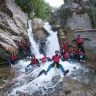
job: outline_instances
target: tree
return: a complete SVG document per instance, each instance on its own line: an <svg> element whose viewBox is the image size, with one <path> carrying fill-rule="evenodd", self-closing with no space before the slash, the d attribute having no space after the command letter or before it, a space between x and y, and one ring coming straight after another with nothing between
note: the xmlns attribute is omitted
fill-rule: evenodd
<svg viewBox="0 0 96 96"><path fill-rule="evenodd" d="M52 9L50 5L48 4L50 3L47 3L43 0L15 0L17 4L18 5L19 5L24 12L27 13L30 18L34 18L35 17L40 18L45 20L49 20L51 17L51 15L50 14Z"/></svg>

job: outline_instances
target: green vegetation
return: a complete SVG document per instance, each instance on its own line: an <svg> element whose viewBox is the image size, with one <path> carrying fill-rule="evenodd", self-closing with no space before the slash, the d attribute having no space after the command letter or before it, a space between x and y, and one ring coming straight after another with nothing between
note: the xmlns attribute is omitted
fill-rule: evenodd
<svg viewBox="0 0 96 96"><path fill-rule="evenodd" d="M48 3L43 0L15 0L15 2L16 2L18 6L20 6L23 11L28 14L28 16L30 19L35 18L40 18L44 20L50 20L51 16L51 13L50 15L52 8L49 4L50 3Z"/></svg>
<svg viewBox="0 0 96 96"><path fill-rule="evenodd" d="M66 24L66 20L68 16L67 12L65 11L64 10L64 4L62 4L60 8L60 15L62 27L63 26Z"/></svg>

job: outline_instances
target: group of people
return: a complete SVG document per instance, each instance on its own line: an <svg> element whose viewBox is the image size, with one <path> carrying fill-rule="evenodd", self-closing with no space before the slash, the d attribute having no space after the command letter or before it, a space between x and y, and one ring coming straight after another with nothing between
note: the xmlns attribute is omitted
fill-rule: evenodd
<svg viewBox="0 0 96 96"><path fill-rule="evenodd" d="M65 75L70 71L67 70L66 72L63 67L59 62L61 58L62 61L62 57L59 55L59 51L57 49L55 52L55 55L51 58L49 58L45 52L43 55L43 57L38 60L35 56L36 55L32 55L31 63L26 67L29 67L31 65L35 67L40 66L40 62L43 63L47 62L48 61L53 61L53 63L49 65L46 71L44 71L44 70L39 73L41 74L43 72L46 74L49 72L52 67L60 68L61 70L64 74ZM24 70L28 71L27 68Z"/></svg>
<svg viewBox="0 0 96 96"><path fill-rule="evenodd" d="M10 65L18 63L16 61L17 57L19 58L22 59L28 56L31 56L32 54L31 50L30 49L31 44L29 40L28 40L25 42L22 40L17 43L18 47L18 56L16 56L16 53L14 51L7 60L7 61Z"/></svg>
<svg viewBox="0 0 96 96"><path fill-rule="evenodd" d="M19 54L18 54L20 58L24 58L26 56L31 56L31 52L30 48L31 44L30 41L26 40L28 41L24 42L23 41L22 39L18 44L18 48ZM24 56L24 52L25 50L25 54Z"/></svg>
<svg viewBox="0 0 96 96"><path fill-rule="evenodd" d="M77 57L80 61L85 62L85 53L83 45L83 41L81 37L79 36L81 35L77 35L77 39L76 40L78 45L78 49L74 44L73 46L69 48L68 44L66 43L68 42L64 42L63 46L62 44L60 48L61 56L62 56L64 61L66 61L64 60L71 62L69 61L74 62L74 59Z"/></svg>
<svg viewBox="0 0 96 96"><path fill-rule="evenodd" d="M31 56L31 62L27 67L30 65L35 66L40 66L40 62L44 63L48 61L53 61L53 63L49 65L45 73L47 74L50 70L52 67L60 68L64 74L65 76L69 71L67 70L66 72L63 67L59 62L61 58L62 61L65 61L74 62L74 60L77 56L79 60L83 62L85 62L85 54L83 46L83 41L81 37L79 36L81 35L77 35L77 38L78 50L74 44L73 46L69 48L68 44L66 43L68 42L64 42L63 45L60 46L60 51L58 50L55 51L55 55L51 58L49 58L45 52L43 55L43 57L38 60L35 56L34 53L32 56L30 49L31 43L28 41L27 40L25 44L22 40L18 43L19 51L19 55L20 57L24 57L24 54L23 49L25 45L26 52L26 56ZM14 51L13 53L8 60L8 63L11 64L16 64L16 56Z"/></svg>

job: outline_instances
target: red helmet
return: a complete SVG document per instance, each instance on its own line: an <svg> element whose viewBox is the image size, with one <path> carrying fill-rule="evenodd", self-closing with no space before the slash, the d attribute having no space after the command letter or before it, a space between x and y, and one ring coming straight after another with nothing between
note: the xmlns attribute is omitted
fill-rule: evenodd
<svg viewBox="0 0 96 96"><path fill-rule="evenodd" d="M64 45L68 44L66 43L68 42L64 42Z"/></svg>

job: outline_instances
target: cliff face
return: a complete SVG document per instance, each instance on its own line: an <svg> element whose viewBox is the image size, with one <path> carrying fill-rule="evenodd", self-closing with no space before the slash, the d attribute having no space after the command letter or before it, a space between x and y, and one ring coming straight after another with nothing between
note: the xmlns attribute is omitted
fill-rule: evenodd
<svg viewBox="0 0 96 96"><path fill-rule="evenodd" d="M9 54L6 52L8 51L12 53L13 51L17 52L17 48L18 48L16 44L16 42L22 39L27 38L27 21L28 17L26 15L14 2L14 0L0 0L0 58L1 60L5 60Z"/></svg>
<svg viewBox="0 0 96 96"><path fill-rule="evenodd" d="M67 13L68 14L67 23L68 25L71 29L72 30L89 29L91 29L92 28L91 23L90 16L89 18L88 14L90 11L89 3L87 2L90 0L68 0L66 3L66 0L65 1L65 6L64 4L65 9L64 9Z"/></svg>
<svg viewBox="0 0 96 96"><path fill-rule="evenodd" d="M61 9L57 10L60 11L61 11L62 14L60 14L64 17L58 19L60 19L64 18L63 19L62 21L64 25L63 26L62 25L63 29L62 28L58 30L59 34L59 38L61 45L65 40L69 41L67 42L71 44L76 44L76 42L72 42L72 40L76 39L78 34L83 38L89 38L90 40L91 41L86 40L85 39L83 43L85 48L86 53L86 57L91 60L96 60L96 30L93 30L93 25L95 21L96 20L94 16L96 16L95 11L96 1L94 0L64 0L64 4L62 5ZM58 25L57 19L53 20L55 21L55 26L56 24ZM51 15L54 17L54 13ZM57 14L57 15L55 14L56 16L61 16ZM60 12L56 12L59 13L60 13Z"/></svg>
<svg viewBox="0 0 96 96"><path fill-rule="evenodd" d="M66 21L67 25L67 28L65 28L65 32L68 34L66 34L68 42L71 43L72 43L71 41L75 39L75 37L76 39L78 34L83 38L88 38L92 41L84 40L83 39L83 43L85 48L86 53L86 57L91 60L96 60L96 50L95 46L96 42L96 30L93 30L92 26L92 22L90 17L89 15L92 10L91 9L89 2L89 0L70 0L66 1L66 0L65 1L64 9L66 13L67 11L68 16Z"/></svg>

